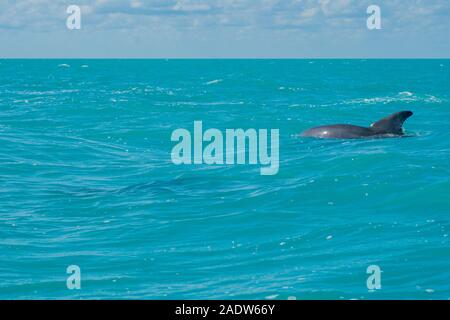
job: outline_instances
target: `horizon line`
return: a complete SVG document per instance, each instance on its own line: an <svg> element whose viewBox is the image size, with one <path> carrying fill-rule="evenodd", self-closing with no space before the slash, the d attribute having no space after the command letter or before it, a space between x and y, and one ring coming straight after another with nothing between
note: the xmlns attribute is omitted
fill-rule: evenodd
<svg viewBox="0 0 450 320"><path fill-rule="evenodd" d="M0 57L0 60L450 60L450 56L448 57Z"/></svg>

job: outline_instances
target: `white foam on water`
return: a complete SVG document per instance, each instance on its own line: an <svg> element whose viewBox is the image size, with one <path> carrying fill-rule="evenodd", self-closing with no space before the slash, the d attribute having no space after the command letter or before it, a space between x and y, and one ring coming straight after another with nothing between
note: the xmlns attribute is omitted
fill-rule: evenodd
<svg viewBox="0 0 450 320"><path fill-rule="evenodd" d="M435 96L427 94L423 95L418 95L408 91L404 91L397 94L397 95L366 98L361 98L345 100L341 102L337 102L332 104L321 105L324 106L347 105L362 105L385 104L394 103L398 102L407 103L417 102L434 103L442 103L444 100Z"/></svg>
<svg viewBox="0 0 450 320"><path fill-rule="evenodd" d="M206 85L210 85L219 83L223 81L222 79L217 79L210 81L206 82Z"/></svg>

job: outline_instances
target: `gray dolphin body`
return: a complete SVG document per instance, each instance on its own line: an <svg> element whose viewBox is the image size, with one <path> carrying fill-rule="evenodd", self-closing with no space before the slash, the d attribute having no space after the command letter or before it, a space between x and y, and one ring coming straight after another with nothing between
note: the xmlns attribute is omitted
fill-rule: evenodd
<svg viewBox="0 0 450 320"><path fill-rule="evenodd" d="M401 136L404 134L402 126L407 119L414 114L410 111L402 111L393 114L374 123L370 127L366 127L344 124L329 125L312 128L302 133L302 136L307 137L339 139L345 139L368 138L372 137L377 138Z"/></svg>

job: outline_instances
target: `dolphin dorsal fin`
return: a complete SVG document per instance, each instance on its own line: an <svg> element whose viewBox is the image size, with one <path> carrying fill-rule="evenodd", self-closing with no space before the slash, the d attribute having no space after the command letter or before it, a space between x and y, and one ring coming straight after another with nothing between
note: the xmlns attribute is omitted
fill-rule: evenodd
<svg viewBox="0 0 450 320"><path fill-rule="evenodd" d="M407 119L413 115L413 112L409 111L402 111L393 114L378 121L369 126L374 130L378 132L383 133L402 134L403 130L402 128L403 124Z"/></svg>

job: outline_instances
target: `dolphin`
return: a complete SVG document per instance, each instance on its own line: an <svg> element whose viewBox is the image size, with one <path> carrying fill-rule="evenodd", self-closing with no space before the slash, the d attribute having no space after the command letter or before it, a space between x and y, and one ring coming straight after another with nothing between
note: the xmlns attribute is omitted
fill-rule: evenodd
<svg viewBox="0 0 450 320"><path fill-rule="evenodd" d="M302 133L302 136L307 137L323 138L346 139L368 138L373 137L373 138L394 137L402 136L404 134L402 126L407 119L413 115L413 112L409 111L401 111L384 118L374 123L369 127L364 127L346 124L329 125L312 128Z"/></svg>

